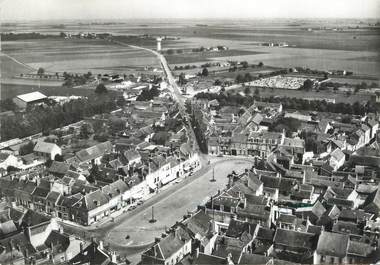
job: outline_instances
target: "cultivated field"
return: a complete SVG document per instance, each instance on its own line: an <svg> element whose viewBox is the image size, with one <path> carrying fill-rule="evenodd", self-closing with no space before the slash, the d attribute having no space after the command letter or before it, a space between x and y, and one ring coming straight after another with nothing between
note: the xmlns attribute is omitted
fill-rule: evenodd
<svg viewBox="0 0 380 265"><path fill-rule="evenodd" d="M78 73L83 73L91 71L95 74L100 73L113 73L115 68L119 71L127 71L131 69L140 68L147 66L158 66L157 59L147 52L117 45L104 40L65 39L44 39L42 40L35 40L19 41L3 42L3 52L11 56L35 69L42 67L48 72L62 72L64 71ZM15 75L19 73L18 69L9 69L5 71Z"/></svg>

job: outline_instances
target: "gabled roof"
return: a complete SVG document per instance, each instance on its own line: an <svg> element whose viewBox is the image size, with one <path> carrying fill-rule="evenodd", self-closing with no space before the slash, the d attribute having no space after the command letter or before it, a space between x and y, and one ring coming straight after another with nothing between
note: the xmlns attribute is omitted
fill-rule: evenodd
<svg viewBox="0 0 380 265"><path fill-rule="evenodd" d="M99 264L106 265L110 264L110 259L108 255L103 251L98 248L98 244L94 242L93 242L87 246L84 250L70 260L71 265L72 264L90 264L90 265L94 264Z"/></svg>
<svg viewBox="0 0 380 265"><path fill-rule="evenodd" d="M291 230L281 229L277 229L275 235L274 239L274 243L277 244L293 247L298 248L304 248L309 250L313 250L315 243L315 235L310 233L300 232Z"/></svg>
<svg viewBox="0 0 380 265"><path fill-rule="evenodd" d="M122 180L118 180L116 181L103 187L102 190L103 193L110 198L120 195L127 191L129 188L127 184Z"/></svg>
<svg viewBox="0 0 380 265"><path fill-rule="evenodd" d="M63 175L67 173L69 169L70 166L66 163L65 162L53 161L51 165L48 170L50 173Z"/></svg>
<svg viewBox="0 0 380 265"><path fill-rule="evenodd" d="M343 153L341 149L337 148L330 154L332 158L333 158L337 161L340 161L345 158L345 154Z"/></svg>
<svg viewBox="0 0 380 265"><path fill-rule="evenodd" d="M86 162L99 157L103 155L112 151L113 147L110 141L108 141L106 142L100 143L86 149L81 150L76 153L76 157L82 162Z"/></svg>
<svg viewBox="0 0 380 265"><path fill-rule="evenodd" d="M85 195L83 199L84 202L85 203L81 205L87 210L89 211L106 204L108 203L108 199L106 195L100 190L97 190L93 192Z"/></svg>
<svg viewBox="0 0 380 265"><path fill-rule="evenodd" d="M143 255L151 257L158 259L164 260L170 257L182 248L184 244L191 240L191 239L188 233L181 227L177 227L174 232L169 233L166 237L161 239L160 242L159 242L155 244L150 248L141 255Z"/></svg>
<svg viewBox="0 0 380 265"><path fill-rule="evenodd" d="M252 236L256 228L257 224L253 224L239 220L231 219L228 228L226 232L226 236L236 238L240 238L244 232L249 232Z"/></svg>
<svg viewBox="0 0 380 265"><path fill-rule="evenodd" d="M347 252L347 248L349 237L349 235L345 234L334 233L325 231L322 231L322 232L319 238L317 246L317 250L318 254L330 256L343 258L346 256Z"/></svg>
<svg viewBox="0 0 380 265"><path fill-rule="evenodd" d="M129 161L130 161L141 158L141 156L139 152L135 150L129 150L124 152L124 157Z"/></svg>
<svg viewBox="0 0 380 265"><path fill-rule="evenodd" d="M212 231L211 226L212 218L208 215L203 212L205 211L198 211L197 213L192 216L184 222L187 226L187 227L192 233L201 235L202 236L208 236Z"/></svg>
<svg viewBox="0 0 380 265"><path fill-rule="evenodd" d="M45 142L41 141L37 141L36 145L34 147L33 151L35 152L48 153L50 154L55 148L59 148L56 144L52 143Z"/></svg>

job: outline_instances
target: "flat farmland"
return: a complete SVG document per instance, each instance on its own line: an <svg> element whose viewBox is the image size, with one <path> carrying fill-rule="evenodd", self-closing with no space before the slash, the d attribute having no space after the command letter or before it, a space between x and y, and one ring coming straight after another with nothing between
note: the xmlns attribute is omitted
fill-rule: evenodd
<svg viewBox="0 0 380 265"><path fill-rule="evenodd" d="M16 62L10 58L2 54L0 54L0 69L2 78L5 78L12 77L17 74L18 75L22 73L24 74L29 73L35 71L29 67L26 66Z"/></svg>
<svg viewBox="0 0 380 265"><path fill-rule="evenodd" d="M240 56L253 55L259 54L260 52L241 50L236 50L232 49L234 50L229 50L214 52L209 51L205 52L196 52L179 54L171 55L167 55L165 56L169 64L178 64L191 63L198 62L209 61L209 59L217 59L221 57L225 58L227 57L232 59L236 56Z"/></svg>
<svg viewBox="0 0 380 265"><path fill-rule="evenodd" d="M84 73L90 71L94 73L113 73L113 66L117 66L118 70L128 69L138 67L152 66L156 67L159 66L157 59L148 52L125 47L103 40L71 39L60 39L52 38L52 39L17 41L3 42L2 45L4 53L31 67L37 69L42 66L48 72L61 72L65 71L70 72ZM15 71L9 70L5 70L18 75L19 72L16 68ZM5 64L4 68L8 68L7 64Z"/></svg>

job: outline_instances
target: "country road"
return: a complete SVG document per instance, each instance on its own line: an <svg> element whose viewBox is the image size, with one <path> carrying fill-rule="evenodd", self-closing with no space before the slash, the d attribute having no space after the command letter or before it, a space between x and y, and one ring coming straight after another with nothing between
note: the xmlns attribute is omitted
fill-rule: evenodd
<svg viewBox="0 0 380 265"><path fill-rule="evenodd" d="M155 50L144 47L137 46L124 43L119 41L113 40L114 43L124 46L127 46L131 48L143 50L147 51L153 54L157 57L160 62L169 84L169 87L172 93L173 99L177 102L181 116L186 120L189 125L190 123L190 117L186 110L185 102L187 98L183 96L174 76L173 75L165 56ZM198 145L193 128L191 126L187 126L187 131L190 137L190 142L192 142L192 147L194 152L200 153L199 145Z"/></svg>

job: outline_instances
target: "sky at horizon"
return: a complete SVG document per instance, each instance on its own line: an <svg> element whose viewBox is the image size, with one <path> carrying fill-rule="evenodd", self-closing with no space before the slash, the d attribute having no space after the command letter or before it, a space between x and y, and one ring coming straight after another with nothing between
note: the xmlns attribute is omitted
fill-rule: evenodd
<svg viewBox="0 0 380 265"><path fill-rule="evenodd" d="M138 19L161 18L197 18L201 19L234 18L250 19L257 18L361 18L380 18L380 0L0 0L0 17L3 21L7 20L19 20L26 21L31 20L74 19Z"/></svg>

